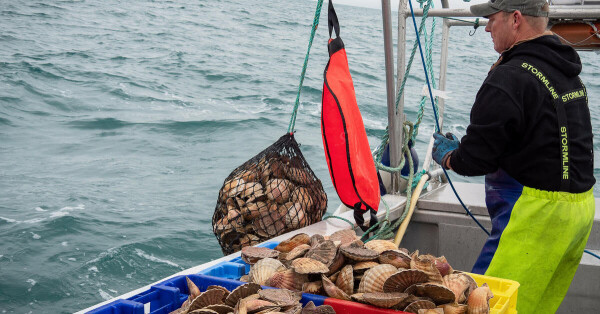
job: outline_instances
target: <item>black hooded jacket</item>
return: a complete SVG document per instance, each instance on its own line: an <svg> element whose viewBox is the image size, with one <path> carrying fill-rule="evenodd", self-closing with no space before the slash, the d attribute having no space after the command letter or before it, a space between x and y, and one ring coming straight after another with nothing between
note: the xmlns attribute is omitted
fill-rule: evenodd
<svg viewBox="0 0 600 314"><path fill-rule="evenodd" d="M563 174L563 156L556 109L553 100L566 95L565 109L569 135L569 165L568 170L570 185L567 192L580 193L590 190L596 181L593 175L593 136L586 91L578 76L582 68L579 56L573 48L562 44L555 35L545 35L519 44L504 52L496 65L492 68L477 94L476 99L471 111L470 124L457 150L453 151L450 157L450 166L458 174L469 176L483 175L495 172L500 168L525 186L548 191L559 191Z"/></svg>

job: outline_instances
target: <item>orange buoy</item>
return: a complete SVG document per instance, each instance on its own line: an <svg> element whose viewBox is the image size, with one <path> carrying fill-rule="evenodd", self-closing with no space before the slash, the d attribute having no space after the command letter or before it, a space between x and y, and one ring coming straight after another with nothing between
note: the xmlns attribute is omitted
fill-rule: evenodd
<svg viewBox="0 0 600 314"><path fill-rule="evenodd" d="M562 42L569 45L578 50L600 50L600 21L588 22L577 22L569 21L567 22L560 22L554 25L549 29L557 35L558 35Z"/></svg>

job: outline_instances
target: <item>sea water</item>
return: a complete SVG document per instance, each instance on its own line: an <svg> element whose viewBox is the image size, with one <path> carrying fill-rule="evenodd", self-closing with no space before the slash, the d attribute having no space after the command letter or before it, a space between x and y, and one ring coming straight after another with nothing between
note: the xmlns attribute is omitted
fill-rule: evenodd
<svg viewBox="0 0 600 314"><path fill-rule="evenodd" d="M223 255L211 230L211 219L222 182L233 169L268 146L286 132L296 95L315 9L315 1L269 1L247 0L207 1L0 1L0 313L51 313L76 311L132 290L189 267L209 261ZM359 104L372 148L378 145L387 125L387 118L381 10L338 5L337 10ZM489 35L481 27L470 37L473 27L453 28L450 43L446 110L443 129L463 136L476 92L496 58ZM323 70L327 61L327 16L324 8L312 49L300 100L296 137L307 160L329 194L329 214L340 204L327 171L320 132L320 106ZM599 133L600 56L590 52L581 52L584 68L581 76L588 88L595 135ZM405 91L407 119L415 121L425 80L418 52ZM423 160L428 139L434 128L433 115L427 102L416 146ZM441 22L438 18L434 49L435 80L438 76ZM483 182L481 177L468 179L454 175L456 181ZM414 30L408 23L409 41L407 51L412 47Z"/></svg>

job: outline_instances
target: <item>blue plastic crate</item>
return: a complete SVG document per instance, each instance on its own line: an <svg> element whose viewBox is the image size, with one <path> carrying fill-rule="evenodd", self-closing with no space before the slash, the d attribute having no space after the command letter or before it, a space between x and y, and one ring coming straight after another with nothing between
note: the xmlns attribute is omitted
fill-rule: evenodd
<svg viewBox="0 0 600 314"><path fill-rule="evenodd" d="M117 300L115 301L103 306L86 313L97 314L144 314L144 304L127 300Z"/></svg>
<svg viewBox="0 0 600 314"><path fill-rule="evenodd" d="M246 269L246 265L240 263L234 262L223 262L206 269L199 272L199 274L207 275L221 278L232 279L238 279L249 271Z"/></svg>
<svg viewBox="0 0 600 314"><path fill-rule="evenodd" d="M155 314L167 314L180 307L188 297L189 293L187 285L186 276L182 275L164 281L139 294L131 297L126 300L118 300L89 312L95 314L142 314L146 313ZM219 285L231 290L245 283L240 281L203 275L187 275L198 287L201 291L205 291L209 285ZM150 311L145 313L145 306Z"/></svg>
<svg viewBox="0 0 600 314"><path fill-rule="evenodd" d="M109 304L94 310L88 313L101 314L144 314L144 306L149 307L149 314L166 314L180 307L189 295L186 278L187 277L195 283L201 291L205 291L210 285L217 285L225 287L230 291L245 283L240 281L204 275L183 275L172 278L153 286L148 290L141 293L126 300L118 300ZM322 305L326 297L308 294L304 294L301 303L304 305L311 301L317 305ZM262 287L265 289L272 289L272 287Z"/></svg>

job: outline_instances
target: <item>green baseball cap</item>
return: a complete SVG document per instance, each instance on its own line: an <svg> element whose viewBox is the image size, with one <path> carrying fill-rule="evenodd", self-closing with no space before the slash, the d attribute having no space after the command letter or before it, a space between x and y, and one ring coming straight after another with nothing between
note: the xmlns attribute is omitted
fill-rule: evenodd
<svg viewBox="0 0 600 314"><path fill-rule="evenodd" d="M541 10L547 4L546 0L490 0L486 3L469 6L471 13L477 16L487 17L500 11L510 12L519 11L524 15L543 17L547 17L549 13Z"/></svg>

